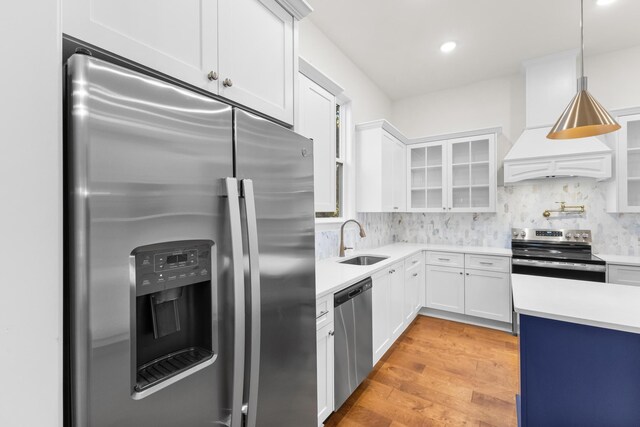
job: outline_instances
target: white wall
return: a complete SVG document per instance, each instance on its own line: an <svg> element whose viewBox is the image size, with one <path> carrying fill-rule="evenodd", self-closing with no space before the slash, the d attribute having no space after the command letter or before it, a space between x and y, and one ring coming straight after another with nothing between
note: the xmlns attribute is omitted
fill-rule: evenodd
<svg viewBox="0 0 640 427"><path fill-rule="evenodd" d="M0 140L2 145L0 175L0 214L1 234L0 257L2 264L0 311L0 425L4 427L23 426L58 426L62 424L62 157L61 134L61 42L59 4L58 0L35 0L6 4L0 18L0 56L3 62L0 68Z"/></svg>
<svg viewBox="0 0 640 427"><path fill-rule="evenodd" d="M525 126L525 102L524 73L473 83L466 86L410 97L393 102L391 120L408 138L436 135L497 126L502 126L505 139L513 143L518 138ZM640 86L637 82L637 77L640 73L640 46L585 58L585 68L589 81L590 92L609 110L613 110L640 106Z"/></svg>
<svg viewBox="0 0 640 427"><path fill-rule="evenodd" d="M385 93L365 74L321 31L314 24L308 17L299 23L299 55L345 89L345 93L352 101L353 123L357 124L362 122L391 117L391 101Z"/></svg>
<svg viewBox="0 0 640 427"><path fill-rule="evenodd" d="M640 106L640 85L637 80L640 75L640 46L612 52L592 57L585 57L585 72L588 78L589 91L606 109L613 110Z"/></svg>

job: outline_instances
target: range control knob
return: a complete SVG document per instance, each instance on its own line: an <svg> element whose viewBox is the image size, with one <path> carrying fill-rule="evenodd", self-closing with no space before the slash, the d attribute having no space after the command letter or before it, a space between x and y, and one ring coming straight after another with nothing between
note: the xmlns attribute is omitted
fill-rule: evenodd
<svg viewBox="0 0 640 427"><path fill-rule="evenodd" d="M520 234L520 236L524 238L525 236L526 238L526 233L525 231L521 231Z"/></svg>
<svg viewBox="0 0 640 427"><path fill-rule="evenodd" d="M589 234L587 233L583 233L582 236L583 239L587 239L589 238Z"/></svg>
<svg viewBox="0 0 640 427"><path fill-rule="evenodd" d="M568 233L567 235L566 233L566 238L569 239L571 239L573 237L572 233Z"/></svg>
<svg viewBox="0 0 640 427"><path fill-rule="evenodd" d="M514 231L513 233L513 237L518 237L519 234L518 231Z"/></svg>

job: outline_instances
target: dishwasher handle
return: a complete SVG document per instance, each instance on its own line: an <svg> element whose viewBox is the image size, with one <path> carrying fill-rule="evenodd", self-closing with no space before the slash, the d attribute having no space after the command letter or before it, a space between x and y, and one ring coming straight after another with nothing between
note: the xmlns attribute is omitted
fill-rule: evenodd
<svg viewBox="0 0 640 427"><path fill-rule="evenodd" d="M339 292L334 295L334 307L337 307L371 289L372 287L372 281L370 277L369 277Z"/></svg>

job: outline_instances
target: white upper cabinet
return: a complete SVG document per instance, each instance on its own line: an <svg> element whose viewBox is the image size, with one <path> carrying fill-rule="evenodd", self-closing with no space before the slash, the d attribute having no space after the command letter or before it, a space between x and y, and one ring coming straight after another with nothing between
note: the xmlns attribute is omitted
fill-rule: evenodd
<svg viewBox="0 0 640 427"><path fill-rule="evenodd" d="M336 99L332 94L300 73L299 78L299 111L298 132L304 136L313 139L314 172L315 212L333 212L336 208Z"/></svg>
<svg viewBox="0 0 640 427"><path fill-rule="evenodd" d="M294 17L274 0L186 0L178 2L169 0L63 0L63 32L79 39L205 90L217 94L286 123L293 123L294 99L294 30Z"/></svg>
<svg viewBox="0 0 640 427"><path fill-rule="evenodd" d="M406 150L403 138L399 132L386 121L378 121L363 124L356 126L356 139L357 208L358 212L401 212L406 211Z"/></svg>
<svg viewBox="0 0 640 427"><path fill-rule="evenodd" d="M293 123L294 51L294 18L274 0L220 0L219 41L220 95L288 123Z"/></svg>
<svg viewBox="0 0 640 427"><path fill-rule="evenodd" d="M496 134L474 136L412 145L407 148L407 162L410 166L407 170L407 177L409 184L407 192L407 205L409 211L420 212L494 212L497 186L496 157Z"/></svg>
<svg viewBox="0 0 640 427"><path fill-rule="evenodd" d="M622 128L611 138L615 140L616 150L616 179L610 183L611 187L608 193L609 201L609 211L613 212L630 213L636 213L640 212L640 114L618 116L617 119Z"/></svg>
<svg viewBox="0 0 640 427"><path fill-rule="evenodd" d="M178 2L171 0L63 0L62 5L63 32L84 41L201 88L217 93L218 89L218 81L208 79L208 72L218 73L218 0L186 0Z"/></svg>

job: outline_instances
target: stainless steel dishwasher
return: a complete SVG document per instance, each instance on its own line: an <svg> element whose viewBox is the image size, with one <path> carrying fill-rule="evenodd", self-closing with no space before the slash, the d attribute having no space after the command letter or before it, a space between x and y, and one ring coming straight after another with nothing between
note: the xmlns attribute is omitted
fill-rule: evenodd
<svg viewBox="0 0 640 427"><path fill-rule="evenodd" d="M373 366L372 335L372 297L371 293L372 283L371 278L367 278L334 295L335 330L334 353L335 358L334 377L334 398L336 410L340 407L369 374Z"/></svg>

